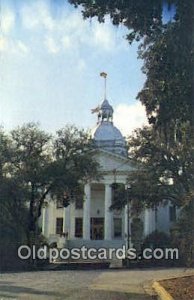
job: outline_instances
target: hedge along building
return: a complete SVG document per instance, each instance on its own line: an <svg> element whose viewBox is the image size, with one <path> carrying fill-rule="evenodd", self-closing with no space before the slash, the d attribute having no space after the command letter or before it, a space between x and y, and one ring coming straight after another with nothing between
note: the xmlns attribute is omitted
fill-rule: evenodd
<svg viewBox="0 0 194 300"><path fill-rule="evenodd" d="M109 209L112 204L113 196L113 183L126 185L129 174L133 169L133 165L131 161L127 156L127 147L126 142L119 129L114 126L113 119L114 110L107 100L105 92L104 101L95 109L91 111L97 114L97 124L91 132L91 138L93 139L95 147L95 159L99 162L101 169L102 177L97 181L92 180L87 182L84 187L84 196L76 197L75 201L71 201L69 206L64 207L62 202L48 198L45 202L43 207L41 220L42 224L42 233L48 240L49 244L56 243L60 248L64 241L67 247L80 247L84 245L87 247L113 247L118 248L125 244L131 247L133 242L138 240L141 242L143 238L155 230L168 231L171 223L175 217L175 208L168 205L164 207L160 207L154 210L150 209L146 209L139 219L132 219L130 212L130 203L126 204L124 208L111 210ZM62 236L66 235L65 241Z"/></svg>

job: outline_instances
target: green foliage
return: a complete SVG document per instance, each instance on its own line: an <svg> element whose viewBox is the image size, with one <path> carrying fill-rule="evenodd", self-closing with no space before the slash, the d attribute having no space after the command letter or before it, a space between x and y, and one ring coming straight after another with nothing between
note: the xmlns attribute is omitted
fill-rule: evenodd
<svg viewBox="0 0 194 300"><path fill-rule="evenodd" d="M24 190L21 191L15 179L10 178L9 167L11 156L11 142L8 136L1 129L0 134L0 237L1 241L0 246L0 269L4 269L15 265L17 261L17 249L18 243L22 243L26 237L25 231L27 211L24 204L25 194Z"/></svg>
<svg viewBox="0 0 194 300"><path fill-rule="evenodd" d="M82 12L84 18L91 18L96 16L99 22L104 22L107 15L109 15L111 19L113 24L117 26L120 24L122 24L128 28L129 32L128 39L130 42L134 40L138 40L145 35L151 36L152 34L160 29L162 22L162 9L163 1L161 0L153 1L155 0L150 0L146 1L142 0L104 0L69 0L70 3L76 6L81 5L83 8ZM169 3L172 1L168 1Z"/></svg>
<svg viewBox="0 0 194 300"><path fill-rule="evenodd" d="M124 184L117 183L113 183L112 186L112 202L111 209L119 209L124 206L127 202L127 195L126 190Z"/></svg>
<svg viewBox="0 0 194 300"><path fill-rule="evenodd" d="M11 164L12 169L12 173L19 179L29 185L38 184L39 181L39 186L36 186L36 188L41 187L41 183L45 177L45 171L51 161L51 154L49 150L49 144L51 141L51 137L43 131L39 129L37 124L29 123L11 131L12 151L13 154Z"/></svg>
<svg viewBox="0 0 194 300"><path fill-rule="evenodd" d="M52 160L49 148L51 140L50 136L38 128L38 124L30 123L11 131L12 155L10 163L10 171L11 177L17 179L17 186L21 187L20 191L25 189L27 194L25 201L29 204L28 225L29 232L32 231L36 231L37 224L38 218L40 214L42 203L45 197L45 190L50 183L51 178L51 174L47 173L47 171Z"/></svg>
<svg viewBox="0 0 194 300"><path fill-rule="evenodd" d="M164 199L170 200L179 206L187 205L192 199L190 195L194 185L194 142L189 127L182 128L182 141L174 144L170 146L165 143L157 132L151 128L147 127L136 131L136 134L129 139L130 156L136 162L137 168L134 172L132 172L129 178L132 188L131 187L133 198L137 201L141 201L143 206L146 203L153 207L156 204L160 202Z"/></svg>
<svg viewBox="0 0 194 300"><path fill-rule="evenodd" d="M145 249L146 248L156 249L157 248L163 249L168 248L172 246L172 244L171 240L170 235L167 234L163 232L155 231L154 231L145 238L143 242L143 246L141 246Z"/></svg>
<svg viewBox="0 0 194 300"><path fill-rule="evenodd" d="M40 230L38 226L38 220L41 214L42 206L47 195L64 197L64 192L70 201L72 201L76 193L81 190L82 183L90 178L98 179L98 165L93 157L92 144L86 132L79 130L72 125L58 131L55 138L41 130L37 124L29 123L11 131L9 137L0 131L0 175L1 179L0 184L0 226L1 242L10 247L10 240L11 242L13 251L16 251L16 245L27 240L29 245L36 244L40 244ZM2 248L2 250L6 256L6 248Z"/></svg>
<svg viewBox="0 0 194 300"><path fill-rule="evenodd" d="M131 157L136 161L137 167L135 171L133 171L129 177L129 181L131 184L131 190L133 202L141 208L148 207L154 207L160 203L165 203L166 199L177 206L181 207L184 213L172 234L172 238L174 241L180 252L182 261L188 264L193 262L192 254L194 250L194 165L194 139L189 124L181 127L181 138L177 141L166 144L166 138L162 139L161 135L156 132L152 127L140 129L136 131L136 135L130 138L129 143L131 151Z"/></svg>
<svg viewBox="0 0 194 300"><path fill-rule="evenodd" d="M181 210L180 216L177 223L174 225L171 231L171 239L174 247L177 247L179 250L179 254L180 260L182 260L186 265L190 266L194 266L194 228L192 224L191 220L193 220L193 208L190 206L194 204L192 202ZM194 197L194 195L191 196Z"/></svg>
<svg viewBox="0 0 194 300"><path fill-rule="evenodd" d="M51 173L54 174L54 182L51 188L51 194L56 195L60 198L60 197L64 197L64 191L70 200L73 200L74 194L78 193L78 189L81 193L83 182L86 182L89 178L93 178L98 179L98 164L94 158L93 145L87 134L84 130L79 130L74 126L68 126L58 131L56 136L53 142L53 156L54 160L50 167L51 167Z"/></svg>
<svg viewBox="0 0 194 300"><path fill-rule="evenodd" d="M131 228L131 238L133 246L138 252L140 252L143 238L143 223L141 219L137 217L135 217L132 219Z"/></svg>
<svg viewBox="0 0 194 300"><path fill-rule="evenodd" d="M174 138L174 135L178 136L181 135L181 124L189 122L191 126L193 122L193 79L194 61L192 39L188 32L188 28L183 28L176 22L166 25L163 31L146 48L142 46L138 56L144 60L144 65L143 70L147 77L143 90L139 93L137 98L145 105L149 121L155 128L165 135L167 142L171 142Z"/></svg>
<svg viewBox="0 0 194 300"><path fill-rule="evenodd" d="M38 218L40 217L42 205L48 193L55 195L63 195L64 191L69 193L78 186L80 180L87 180L87 178L96 176L97 165L92 158L91 148L91 144L86 133L82 130L78 130L75 126L69 126L58 131L56 137L53 138L49 135L39 129L38 125L30 123L14 130L11 133L12 149L13 155L10 164L10 170L12 174L28 192L28 196L26 200L29 204L29 230L35 232L36 230Z"/></svg>

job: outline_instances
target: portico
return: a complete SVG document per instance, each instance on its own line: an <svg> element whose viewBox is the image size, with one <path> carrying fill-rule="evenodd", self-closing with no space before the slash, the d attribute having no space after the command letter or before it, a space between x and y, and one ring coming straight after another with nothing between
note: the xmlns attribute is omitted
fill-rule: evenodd
<svg viewBox="0 0 194 300"><path fill-rule="evenodd" d="M93 154L100 167L100 180L96 181L90 179L83 183L84 190L83 194L78 197L80 201L70 201L70 205L64 208L63 204L58 205L57 199L48 198L45 202L42 213L42 233L48 240L49 244L54 243L58 245L63 245L59 241L65 242L66 247L80 247L82 246L99 248L104 247L110 247L119 248L125 245L130 248L134 239L137 234L144 236L148 235L156 229L156 212L150 209L146 209L135 223L135 219L132 220L130 209L130 205L127 205L121 209L117 210L110 210L113 199L113 192L112 185L116 183L120 184L127 185L130 172L134 170L134 166L131 161L127 156L126 142L118 128L113 125L113 109L109 102L105 99L99 107L94 111L98 113L98 121L95 127L91 132L91 139L93 140L95 147ZM168 221L168 214L164 211L161 220L157 219L163 224L162 220ZM140 223L143 223L142 235L140 231L141 228ZM135 225L138 230L134 231ZM158 219L160 214L157 214Z"/></svg>
<svg viewBox="0 0 194 300"><path fill-rule="evenodd" d="M120 246L126 243L127 235L129 231L128 226L129 217L126 208L115 210L110 209L113 198L113 191L112 184L115 183L126 185L129 174L133 168L130 161L127 156L126 142L121 133L113 124L113 109L109 102L105 99L99 108L98 115L98 121L96 126L91 132L91 138L94 142L95 146L95 153L94 151L95 160L99 163L100 167L101 178L97 181L89 180L84 183L84 193L81 205L74 201L71 202L69 206L65 207L57 208L57 204L55 204L55 212L51 212L54 208L49 203L48 220L55 219L56 223L49 226L54 226L52 232L47 230L49 238L51 242L57 241L60 236L66 236L66 241L70 247L79 247L81 244L91 246L97 245L109 247ZM44 225L44 231L46 232Z"/></svg>
<svg viewBox="0 0 194 300"><path fill-rule="evenodd" d="M97 204L96 210L95 212L95 206L91 208L91 195L92 183L87 183L84 190L85 192L83 211L83 239L87 240L94 239L95 239L94 229L92 227L96 225L97 221L98 218L99 220L99 228L100 232L103 228L103 234L99 232L100 236L101 237L97 239L100 239L111 240L113 236L113 212L109 209L112 203L112 191L111 186L108 182L104 186L104 207L98 206ZM91 218L96 219L96 222L91 222ZM101 218L101 223L100 221Z"/></svg>

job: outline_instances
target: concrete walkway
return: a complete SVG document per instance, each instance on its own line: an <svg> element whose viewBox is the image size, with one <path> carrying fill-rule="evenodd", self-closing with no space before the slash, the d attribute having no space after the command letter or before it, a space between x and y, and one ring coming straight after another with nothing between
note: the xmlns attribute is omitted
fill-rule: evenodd
<svg viewBox="0 0 194 300"><path fill-rule="evenodd" d="M150 295L146 295L147 292L151 293L151 284L153 280L166 278L168 277L181 276L190 274L194 274L194 270L174 269L157 269L151 270L106 270L84 271L50 271L1 274L0 277L0 300L14 300L18 299L27 300L27 299L34 300L47 300L61 299L76 300L80 299L89 300L149 300L156 299Z"/></svg>

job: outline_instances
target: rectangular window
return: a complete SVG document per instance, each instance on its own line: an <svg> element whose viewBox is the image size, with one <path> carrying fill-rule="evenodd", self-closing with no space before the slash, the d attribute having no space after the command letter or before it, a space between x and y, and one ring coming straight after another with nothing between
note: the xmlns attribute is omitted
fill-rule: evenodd
<svg viewBox="0 0 194 300"><path fill-rule="evenodd" d="M63 218L57 218L56 221L56 234L60 234L60 236L63 232Z"/></svg>
<svg viewBox="0 0 194 300"><path fill-rule="evenodd" d="M83 219L81 218L75 218L75 237L81 238L83 235Z"/></svg>
<svg viewBox="0 0 194 300"><path fill-rule="evenodd" d="M169 209L169 216L170 222L175 222L176 220L176 206L174 205L172 206L170 206Z"/></svg>
<svg viewBox="0 0 194 300"><path fill-rule="evenodd" d="M120 218L114 218L114 237L117 238L122 238L122 219Z"/></svg>

